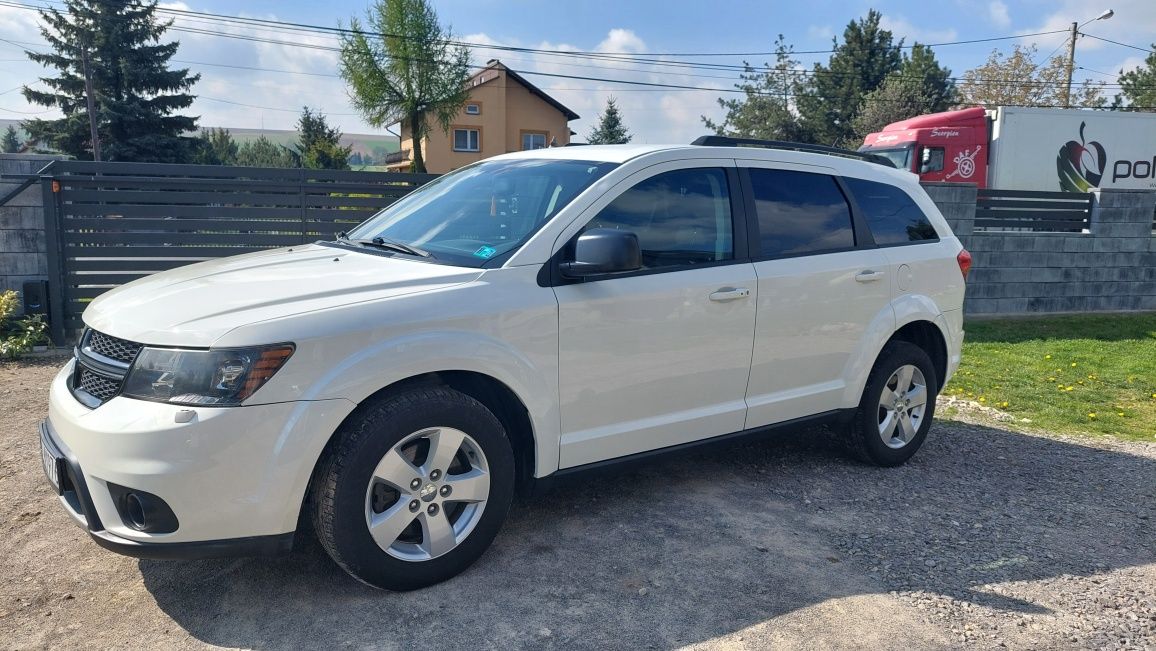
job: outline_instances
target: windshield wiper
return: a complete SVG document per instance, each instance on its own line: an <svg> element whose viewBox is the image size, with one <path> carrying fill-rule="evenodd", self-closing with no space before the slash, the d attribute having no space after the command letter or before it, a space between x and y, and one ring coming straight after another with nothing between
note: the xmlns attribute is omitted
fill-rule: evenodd
<svg viewBox="0 0 1156 651"><path fill-rule="evenodd" d="M338 234L338 239L341 241L388 250L395 251L410 255L422 257L433 257L431 253L423 249L397 241L384 238L379 236L371 239L351 239L343 232Z"/></svg>

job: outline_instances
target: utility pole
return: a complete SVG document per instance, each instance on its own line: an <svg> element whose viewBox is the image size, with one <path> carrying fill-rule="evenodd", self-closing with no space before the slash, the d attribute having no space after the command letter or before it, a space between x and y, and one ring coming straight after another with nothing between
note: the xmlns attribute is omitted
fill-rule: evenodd
<svg viewBox="0 0 1156 651"><path fill-rule="evenodd" d="M82 60L87 108L94 161L98 162L102 160L93 87L90 71L90 66L89 53L87 44L84 44L82 52Z"/></svg>
<svg viewBox="0 0 1156 651"><path fill-rule="evenodd" d="M1075 47L1078 34L1078 22L1073 22L1071 26L1071 32L1069 46L1068 61L1066 73L1066 80L1063 104L1064 108L1070 108L1070 99L1071 89L1074 67Z"/></svg>
<svg viewBox="0 0 1156 651"><path fill-rule="evenodd" d="M1066 80L1063 104L1064 108L1070 108L1071 90L1072 81L1075 64L1074 60L1075 54L1076 39L1078 39L1080 23L1073 22L1071 28L1066 76ZM1108 20L1114 16L1114 11L1111 9L1107 9L1098 16L1084 23L1086 25L1092 22L1102 20Z"/></svg>

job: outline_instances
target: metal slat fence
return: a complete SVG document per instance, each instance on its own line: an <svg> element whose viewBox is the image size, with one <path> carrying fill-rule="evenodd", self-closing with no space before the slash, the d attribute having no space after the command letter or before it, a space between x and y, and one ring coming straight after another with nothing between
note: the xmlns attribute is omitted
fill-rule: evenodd
<svg viewBox="0 0 1156 651"><path fill-rule="evenodd" d="M1043 232L1080 233L1088 232L1093 204L1093 195L1080 193L1024 191L1015 190L981 189L978 193L975 218L975 231Z"/></svg>
<svg viewBox="0 0 1156 651"><path fill-rule="evenodd" d="M60 345L81 327L80 314L93 298L121 284L161 271L213 258L327 239L358 224L379 210L437 176L375 172L68 161L56 161L40 172L45 209L50 278L50 317L53 339Z"/></svg>

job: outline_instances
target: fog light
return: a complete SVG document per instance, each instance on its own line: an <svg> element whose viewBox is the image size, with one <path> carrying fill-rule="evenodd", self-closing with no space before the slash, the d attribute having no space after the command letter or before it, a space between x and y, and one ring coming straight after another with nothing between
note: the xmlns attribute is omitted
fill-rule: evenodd
<svg viewBox="0 0 1156 651"><path fill-rule="evenodd" d="M146 523L144 506L136 493L128 493L125 498L125 514L129 520L126 524L138 530L144 530L146 527Z"/></svg>
<svg viewBox="0 0 1156 651"><path fill-rule="evenodd" d="M108 488L123 524L128 528L146 533L171 533L177 530L179 524L175 514L164 500L157 496L147 492L109 483Z"/></svg>

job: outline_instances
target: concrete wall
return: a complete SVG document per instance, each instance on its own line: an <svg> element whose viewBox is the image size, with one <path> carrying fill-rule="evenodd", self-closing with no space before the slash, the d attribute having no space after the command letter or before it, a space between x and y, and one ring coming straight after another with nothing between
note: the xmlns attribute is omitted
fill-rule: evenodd
<svg viewBox="0 0 1156 651"><path fill-rule="evenodd" d="M38 182L0 208L0 291L11 290L22 291L22 284L27 280L47 280L47 264L41 188ZM34 174L56 158L52 156L28 154L0 154L0 175ZM0 177L0 198L19 185L21 181Z"/></svg>
<svg viewBox="0 0 1156 651"><path fill-rule="evenodd" d="M1156 239L1153 235L1153 219L1156 208L1156 191L1124 190L1098 190L1088 233L1050 233L974 231L976 187L970 185L925 184L926 189L974 259L968 283L965 311L969 315L1156 310Z"/></svg>

